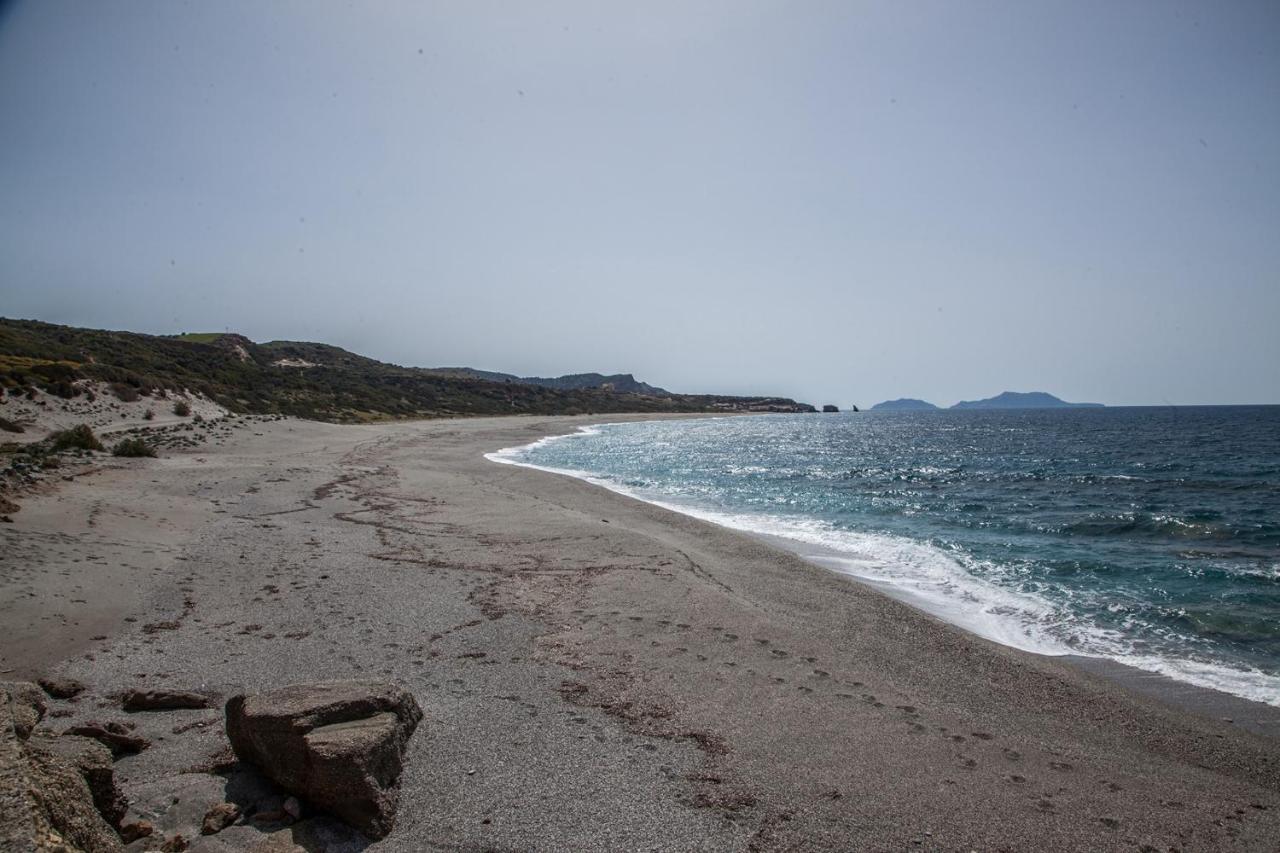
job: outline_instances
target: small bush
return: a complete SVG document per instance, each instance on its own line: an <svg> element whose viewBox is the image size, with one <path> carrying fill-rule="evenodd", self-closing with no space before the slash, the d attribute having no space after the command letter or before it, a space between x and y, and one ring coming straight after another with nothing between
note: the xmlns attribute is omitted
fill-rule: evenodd
<svg viewBox="0 0 1280 853"><path fill-rule="evenodd" d="M104 450L103 446L94 434L89 426L85 424L80 424L73 428L55 433L50 438L53 450L62 451L70 449L91 450Z"/></svg>
<svg viewBox="0 0 1280 853"><path fill-rule="evenodd" d="M183 417L190 415L191 411L190 405L186 401L180 400L173 405L173 413L178 416Z"/></svg>
<svg viewBox="0 0 1280 853"><path fill-rule="evenodd" d="M132 386L124 383L117 383L111 384L111 390L118 399L123 402L136 402L140 396L138 390Z"/></svg>
<svg viewBox="0 0 1280 853"><path fill-rule="evenodd" d="M148 421L154 419L155 415L152 409L148 408L143 414L143 418Z"/></svg>
<svg viewBox="0 0 1280 853"><path fill-rule="evenodd" d="M141 438L134 437L125 439L116 444L112 451L113 455L117 457L156 457L156 452L154 448Z"/></svg>
<svg viewBox="0 0 1280 853"><path fill-rule="evenodd" d="M23 426L5 418L0 417L0 430L13 433L22 433L25 431Z"/></svg>

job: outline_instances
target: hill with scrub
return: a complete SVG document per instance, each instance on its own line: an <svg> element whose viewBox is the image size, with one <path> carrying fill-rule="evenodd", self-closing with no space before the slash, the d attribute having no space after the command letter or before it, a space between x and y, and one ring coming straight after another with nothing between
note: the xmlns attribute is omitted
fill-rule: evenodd
<svg viewBox="0 0 1280 853"><path fill-rule="evenodd" d="M77 395L84 380L106 383L123 398L145 396L169 389L197 392L233 412L286 415L336 422L357 422L390 418L509 414L564 414L634 412L812 411L813 407L786 398L672 394L622 375L581 374L556 380L523 379L502 373L486 379L483 372L462 368L436 370L388 364L323 343L275 341L260 344L235 333L202 333L168 336L78 328L27 320L0 319L0 385L11 395L35 388L67 398Z"/></svg>

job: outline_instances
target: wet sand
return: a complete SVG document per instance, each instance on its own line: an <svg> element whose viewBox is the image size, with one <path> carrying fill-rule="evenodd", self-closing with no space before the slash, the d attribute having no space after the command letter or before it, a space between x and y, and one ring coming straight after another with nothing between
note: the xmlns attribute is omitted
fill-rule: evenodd
<svg viewBox="0 0 1280 853"><path fill-rule="evenodd" d="M1280 740L1180 707L1063 660L1038 657L984 641L764 542L630 499L575 479L486 461L483 453L598 421L599 417L484 419L347 427L292 421L266 423L218 448L149 460L113 460L32 500L0 532L0 651L5 678L58 671L91 685L84 700L59 709L68 724L104 711L113 692L141 684L233 692L325 678L384 677L412 689L427 715L411 744L397 829L374 849L961 850L1275 850L1280 836ZM141 724L156 746L116 765L139 810L153 809L190 769L225 746L217 724L186 728L158 718Z"/></svg>

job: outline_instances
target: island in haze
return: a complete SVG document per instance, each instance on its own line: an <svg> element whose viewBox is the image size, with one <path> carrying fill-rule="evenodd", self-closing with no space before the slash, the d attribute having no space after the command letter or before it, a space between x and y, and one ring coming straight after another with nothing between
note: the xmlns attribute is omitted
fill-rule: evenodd
<svg viewBox="0 0 1280 853"><path fill-rule="evenodd" d="M1104 406L1099 403L1075 403L1065 401L1049 393L1040 391L1026 392L1005 391L993 397L975 401L964 401L954 404L950 409L1032 409L1055 408L1096 408ZM941 408L924 400L909 398L900 398L879 403L872 407L870 411L935 411Z"/></svg>
<svg viewBox="0 0 1280 853"><path fill-rule="evenodd" d="M1075 403L1065 401L1049 393L1040 391L1026 392L1005 391L993 397L975 401L961 401L949 408L956 409L1024 409L1057 408L1097 408L1103 405L1098 403Z"/></svg>
<svg viewBox="0 0 1280 853"><path fill-rule="evenodd" d="M870 411L933 411L939 408L933 404L923 400L912 398L900 398L895 400L884 401L871 407Z"/></svg>

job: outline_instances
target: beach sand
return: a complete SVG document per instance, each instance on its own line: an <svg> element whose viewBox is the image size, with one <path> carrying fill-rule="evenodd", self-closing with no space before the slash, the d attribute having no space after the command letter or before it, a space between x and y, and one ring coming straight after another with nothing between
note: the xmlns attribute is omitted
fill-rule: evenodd
<svg viewBox="0 0 1280 853"><path fill-rule="evenodd" d="M107 460L25 498L13 524L0 525L0 668L8 680L58 672L90 685L77 703L55 702L54 728L119 712L113 694L137 685L203 689L223 694L333 678L386 678L413 691L426 715L410 746L397 827L378 850L1276 850L1280 845L1280 739L1263 734L1275 710L1245 702L1254 731L1220 719L1212 702L1194 712L1110 675L989 643L756 539L657 508L572 478L486 461L482 454L601 420L521 417L343 427L291 420L255 423L220 445L147 460ZM115 765L136 810L174 828L185 819L167 804L174 789L192 792L181 808L196 814L219 793L190 772L226 747L217 710L135 716L154 746Z"/></svg>

